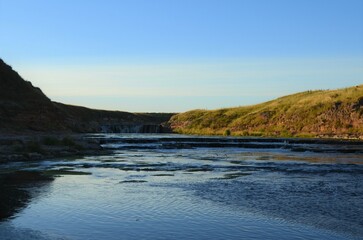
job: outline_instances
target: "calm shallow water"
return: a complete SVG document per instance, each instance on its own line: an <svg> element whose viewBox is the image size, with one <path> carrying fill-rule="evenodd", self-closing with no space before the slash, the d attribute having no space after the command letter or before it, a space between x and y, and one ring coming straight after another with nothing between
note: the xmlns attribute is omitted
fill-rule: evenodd
<svg viewBox="0 0 363 240"><path fill-rule="evenodd" d="M5 165L2 169L46 170L53 169L65 169L90 173L90 175L62 175L51 181L35 181L30 184L19 183L14 185L14 189L5 188L20 199L17 205L13 207L10 216L4 217L0 223L0 239L363 239L363 162L362 145L307 142L293 142L285 140L266 141L252 140L245 141L228 138L199 138L175 135L93 135L92 137L103 138L103 147L114 149L114 153L107 156L98 156L75 159L64 159L25 164L21 163Z"/></svg>

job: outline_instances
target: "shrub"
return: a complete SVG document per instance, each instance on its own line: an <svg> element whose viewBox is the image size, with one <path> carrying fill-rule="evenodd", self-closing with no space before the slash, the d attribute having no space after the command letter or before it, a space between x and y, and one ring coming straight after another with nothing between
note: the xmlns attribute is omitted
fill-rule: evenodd
<svg viewBox="0 0 363 240"><path fill-rule="evenodd" d="M43 144L48 146L52 146L59 145L60 143L60 142L57 138L51 137L47 137L43 138Z"/></svg>
<svg viewBox="0 0 363 240"><path fill-rule="evenodd" d="M74 139L73 139L69 137L64 137L62 140L62 145L73 148L78 150L82 150L84 149L83 146L80 145L75 142Z"/></svg>
<svg viewBox="0 0 363 240"><path fill-rule="evenodd" d="M72 138L68 137L64 137L62 140L62 145L70 147L75 146L76 144Z"/></svg>
<svg viewBox="0 0 363 240"><path fill-rule="evenodd" d="M231 134L231 130L230 129L226 129L224 133L225 136L230 136Z"/></svg>
<svg viewBox="0 0 363 240"><path fill-rule="evenodd" d="M30 141L32 142L28 142L27 147L27 151L32 152L40 153L44 153L44 150L39 143L35 141Z"/></svg>

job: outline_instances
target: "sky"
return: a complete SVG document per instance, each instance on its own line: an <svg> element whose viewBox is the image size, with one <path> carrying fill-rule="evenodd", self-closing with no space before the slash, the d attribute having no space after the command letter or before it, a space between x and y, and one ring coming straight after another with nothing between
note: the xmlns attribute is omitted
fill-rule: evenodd
<svg viewBox="0 0 363 240"><path fill-rule="evenodd" d="M138 112L179 112L194 109L212 109L255 104L289 94L307 90L340 88L363 84L363 0L357 0L156 0L4 0L0 0L0 57L14 68L25 79L30 81L54 101L94 108Z"/></svg>

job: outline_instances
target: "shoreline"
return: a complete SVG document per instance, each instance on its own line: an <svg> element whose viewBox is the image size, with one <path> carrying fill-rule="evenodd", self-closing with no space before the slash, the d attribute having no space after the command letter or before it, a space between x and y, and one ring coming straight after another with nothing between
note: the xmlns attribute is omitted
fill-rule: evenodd
<svg viewBox="0 0 363 240"><path fill-rule="evenodd" d="M90 137L91 133L86 134L64 133L33 133L17 134L9 133L7 134L0 135L0 164L4 163L15 162L40 161L47 159L58 159L64 157L70 157L111 154L114 151L111 149L105 149L101 147L104 139L96 137ZM212 139L218 137L223 137L227 140L232 140L238 142L242 147L244 142L253 141L265 143L272 142L283 142L291 144L321 144L358 145L363 147L363 143L362 139L330 138L309 138L287 137L267 137L245 136L201 135L194 135L188 134L191 138L195 137L201 139ZM114 140L110 139L107 141L111 142ZM177 133L175 137L178 138Z"/></svg>
<svg viewBox="0 0 363 240"><path fill-rule="evenodd" d="M353 134L341 134L343 135L335 134L312 134L308 135L308 134L285 135L281 135L269 133L259 134L238 134L212 133L204 134L202 133L186 131L175 131L174 134L179 134L193 136L200 136L211 137L215 136L224 137L247 138L252 138L285 139L312 139L317 140L315 139L328 140L337 140L358 141L362 141L363 143L363 135Z"/></svg>
<svg viewBox="0 0 363 240"><path fill-rule="evenodd" d="M9 134L0 136L0 163L17 162L38 161L48 159L55 159L65 157L71 157L93 155L99 155L111 153L112 151L102 148L98 139L87 138L85 134L63 134L51 133L47 134L43 133L39 133L35 134Z"/></svg>

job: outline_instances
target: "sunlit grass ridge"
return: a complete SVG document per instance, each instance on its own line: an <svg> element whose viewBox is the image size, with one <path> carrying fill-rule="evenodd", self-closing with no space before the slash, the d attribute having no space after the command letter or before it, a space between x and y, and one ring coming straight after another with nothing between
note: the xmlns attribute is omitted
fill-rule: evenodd
<svg viewBox="0 0 363 240"><path fill-rule="evenodd" d="M335 90L327 90L307 91L282 97L274 100L256 105L240 107L219 109L210 111L206 110L195 110L175 115L170 121L172 128L178 133L210 135L233 135L252 136L315 137L321 136L328 137L346 137L363 138L363 85L348 88Z"/></svg>

